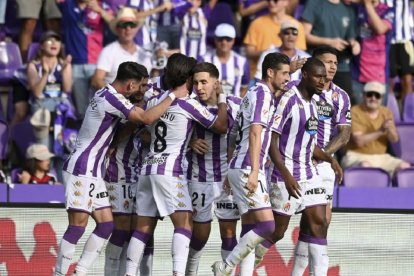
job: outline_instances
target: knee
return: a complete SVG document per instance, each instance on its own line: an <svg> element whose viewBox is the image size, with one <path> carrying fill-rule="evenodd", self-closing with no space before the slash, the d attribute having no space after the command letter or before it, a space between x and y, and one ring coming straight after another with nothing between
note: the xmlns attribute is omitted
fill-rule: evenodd
<svg viewBox="0 0 414 276"><path fill-rule="evenodd" d="M85 227L73 225L69 225L67 229L64 234L63 239L70 243L74 244L78 244L77 243L82 236L85 231Z"/></svg>
<svg viewBox="0 0 414 276"><path fill-rule="evenodd" d="M96 235L104 239L108 239L112 233L112 232L114 229L114 225L113 221L111 221L107 222L97 223L95 228L93 232Z"/></svg>

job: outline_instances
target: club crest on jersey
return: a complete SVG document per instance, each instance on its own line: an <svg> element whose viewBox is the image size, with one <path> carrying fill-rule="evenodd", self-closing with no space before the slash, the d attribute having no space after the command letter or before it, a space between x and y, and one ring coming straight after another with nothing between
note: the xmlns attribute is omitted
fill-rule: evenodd
<svg viewBox="0 0 414 276"><path fill-rule="evenodd" d="M92 204L92 199L89 199L88 204L88 208L91 208Z"/></svg>
<svg viewBox="0 0 414 276"><path fill-rule="evenodd" d="M125 200L123 206L124 209L127 210L129 209L129 204L130 204L128 200Z"/></svg>
<svg viewBox="0 0 414 276"><path fill-rule="evenodd" d="M332 118L333 114L333 107L327 102L323 100L317 102L317 107L319 120L326 120Z"/></svg>
<svg viewBox="0 0 414 276"><path fill-rule="evenodd" d="M288 202L287 202L283 205L283 209L285 212L289 211L289 210L291 206L292 205Z"/></svg>
<svg viewBox="0 0 414 276"><path fill-rule="evenodd" d="M334 101L338 101L339 100L339 96L338 92L333 92L332 96L332 100Z"/></svg>
<svg viewBox="0 0 414 276"><path fill-rule="evenodd" d="M318 124L318 120L313 116L311 116L307 121L305 125L305 129L308 134L312 136L316 134L317 132Z"/></svg>
<svg viewBox="0 0 414 276"><path fill-rule="evenodd" d="M268 194L265 194L263 197L264 202L267 203L269 202L269 198Z"/></svg>

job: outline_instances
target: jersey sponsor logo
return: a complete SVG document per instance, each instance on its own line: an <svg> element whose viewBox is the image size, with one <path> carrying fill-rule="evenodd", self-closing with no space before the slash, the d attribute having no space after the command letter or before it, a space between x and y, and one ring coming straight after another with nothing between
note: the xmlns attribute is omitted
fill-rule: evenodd
<svg viewBox="0 0 414 276"><path fill-rule="evenodd" d="M349 109L346 114L346 119L350 121L351 119L351 112Z"/></svg>
<svg viewBox="0 0 414 276"><path fill-rule="evenodd" d="M318 102L317 103L317 108L318 112L319 120L324 120L331 119L333 115L334 111L333 107L327 102L322 100Z"/></svg>
<svg viewBox="0 0 414 276"><path fill-rule="evenodd" d="M306 191L305 194L306 195L311 195L316 194L314 195L321 194L326 194L326 189L321 187L322 188L314 188Z"/></svg>
<svg viewBox="0 0 414 276"><path fill-rule="evenodd" d="M202 34L200 30L199 29L191 28L187 31L187 38L190 40L200 40L202 36Z"/></svg>
<svg viewBox="0 0 414 276"><path fill-rule="evenodd" d="M311 116L307 121L305 125L305 129L308 134L312 136L316 134L317 132L318 124L318 120L313 116Z"/></svg>
<svg viewBox="0 0 414 276"><path fill-rule="evenodd" d="M229 209L231 210L238 209L238 207L236 203L232 202L217 202L216 204L216 208L219 209Z"/></svg>
<svg viewBox="0 0 414 276"><path fill-rule="evenodd" d="M95 98L92 98L89 103L90 106L92 110L96 110L97 106L97 102L96 102Z"/></svg>
<svg viewBox="0 0 414 276"><path fill-rule="evenodd" d="M159 164L157 165L165 163L167 159L167 156L160 156L162 157L151 158L147 158L143 161L143 165L148 165Z"/></svg>

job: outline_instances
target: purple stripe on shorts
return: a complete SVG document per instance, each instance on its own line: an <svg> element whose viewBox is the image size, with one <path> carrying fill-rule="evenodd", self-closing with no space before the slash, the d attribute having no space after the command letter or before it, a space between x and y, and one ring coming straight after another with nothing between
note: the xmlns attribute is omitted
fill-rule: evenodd
<svg viewBox="0 0 414 276"><path fill-rule="evenodd" d="M174 230L174 234L180 234L185 236L190 239L191 239L192 233L190 230L183 228L177 228Z"/></svg>

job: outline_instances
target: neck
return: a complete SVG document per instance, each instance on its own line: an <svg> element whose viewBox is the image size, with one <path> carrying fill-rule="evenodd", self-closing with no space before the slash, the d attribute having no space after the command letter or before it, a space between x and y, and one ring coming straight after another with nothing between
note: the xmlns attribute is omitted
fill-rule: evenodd
<svg viewBox="0 0 414 276"><path fill-rule="evenodd" d="M369 114L370 116L375 117L377 114L378 116L379 110L377 109L373 109L369 108L365 103L363 105L365 112Z"/></svg>
<svg viewBox="0 0 414 276"><path fill-rule="evenodd" d="M213 92L211 96L207 101L206 99L205 104L207 104L209 106L217 106L217 95L214 93Z"/></svg>
<svg viewBox="0 0 414 276"><path fill-rule="evenodd" d="M281 10L276 13L271 14L271 16L273 20L274 21L279 23L283 21L285 19L286 15L285 10L283 9Z"/></svg>
<svg viewBox="0 0 414 276"><path fill-rule="evenodd" d="M292 57L295 55L296 51L294 48L290 49L286 48L283 44L280 48L281 52L282 53L286 55L291 58Z"/></svg>
<svg viewBox="0 0 414 276"><path fill-rule="evenodd" d="M329 89L331 86L332 81L327 81L329 82L326 82L324 86L324 90L329 90Z"/></svg>
<svg viewBox="0 0 414 276"><path fill-rule="evenodd" d="M36 170L34 176L35 176L40 179L41 178L45 176L46 172L45 172L41 170Z"/></svg>
<svg viewBox="0 0 414 276"><path fill-rule="evenodd" d="M229 52L218 51L217 49L216 54L219 58L220 59L227 60L230 56L230 52L231 54L230 50Z"/></svg>
<svg viewBox="0 0 414 276"><path fill-rule="evenodd" d="M173 89L172 88L170 92L182 92L186 91L187 92L187 96L188 94L187 83L184 83L184 84Z"/></svg>
<svg viewBox="0 0 414 276"><path fill-rule="evenodd" d="M307 101L311 101L312 97L314 94L314 92L313 91L309 91L306 87L304 83L301 81L297 87L299 91L302 95Z"/></svg>
<svg viewBox="0 0 414 276"><path fill-rule="evenodd" d="M264 82L268 87L272 94L276 93L275 92L275 90L272 84L269 80L268 77L265 81L264 79Z"/></svg>
<svg viewBox="0 0 414 276"><path fill-rule="evenodd" d="M121 47L128 51L134 50L133 51L137 50L136 49L136 46L134 41L132 40L124 41L118 40L119 44L120 42Z"/></svg>

